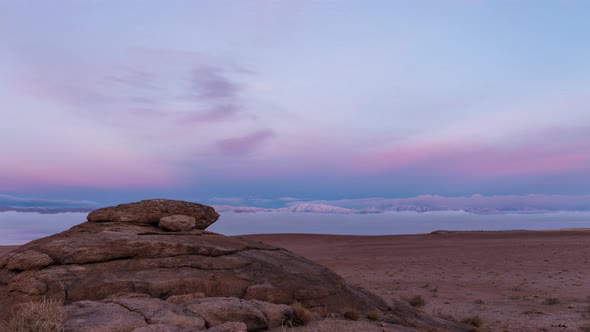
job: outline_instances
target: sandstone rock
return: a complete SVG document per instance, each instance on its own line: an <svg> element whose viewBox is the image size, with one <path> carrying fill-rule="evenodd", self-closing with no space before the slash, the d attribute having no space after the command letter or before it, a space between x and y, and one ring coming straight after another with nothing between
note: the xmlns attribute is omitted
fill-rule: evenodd
<svg viewBox="0 0 590 332"><path fill-rule="evenodd" d="M211 207L195 203L180 201L157 199L148 200L99 209L92 212L88 215L88 221L97 222L125 222L139 224L157 224L161 218L176 215L184 215L192 217L196 220L195 227L199 229L204 229L211 225L219 218L219 214Z"/></svg>
<svg viewBox="0 0 590 332"><path fill-rule="evenodd" d="M259 310L249 301L245 301L235 298L204 298L194 300L185 306L186 310L198 314L204 318L208 327L214 327L229 322L242 322L246 324L248 331L259 331L268 327L268 323L263 313Z"/></svg>
<svg viewBox="0 0 590 332"><path fill-rule="evenodd" d="M47 255L33 250L29 250L21 253L9 254L5 259L5 267L10 270L34 270L43 268L53 264L53 260Z"/></svg>
<svg viewBox="0 0 590 332"><path fill-rule="evenodd" d="M100 332L104 331L119 332L128 332L141 327L147 326L145 319L139 314L131 311L119 305L111 303L103 303L91 301L80 301L66 307L66 320L64 328L64 332Z"/></svg>
<svg viewBox="0 0 590 332"><path fill-rule="evenodd" d="M174 215L161 218L159 222L159 227L166 230L177 232L189 231L196 228L196 219L193 217L182 215Z"/></svg>
<svg viewBox="0 0 590 332"><path fill-rule="evenodd" d="M291 307L283 304L274 304L272 303L254 300L250 302L253 306L262 312L267 320L268 328L272 328L282 326L292 317L294 316L294 312Z"/></svg>
<svg viewBox="0 0 590 332"><path fill-rule="evenodd" d="M218 215L212 208L193 203L153 200L98 210L90 214L87 222L55 235L31 242L16 249L0 261L0 321L6 319L18 304L47 298L67 303L66 331L168 331L196 330L238 321L245 323L249 331L278 325L282 315L290 313L287 306L297 301L308 307L327 307L332 312L342 312L346 306L354 306L363 314L377 309L383 312L383 319L412 327L445 328L451 331L463 331L462 326L435 318L416 310L403 301L393 301L394 305L390 309L383 300L363 290L347 285L342 278L326 268L283 249L237 237L228 237L198 229L180 232L170 232L157 226L160 219L178 214L189 216L208 225L217 219ZM236 324L224 326L238 329Z"/></svg>
<svg viewBox="0 0 590 332"><path fill-rule="evenodd" d="M205 328L205 322L203 318L197 315L185 311L180 307L155 298L138 298L113 300L113 303L120 305L130 311L139 313L149 325L162 325L174 327L177 331L184 331L188 332L196 330L201 330Z"/></svg>
<svg viewBox="0 0 590 332"><path fill-rule="evenodd" d="M167 298L166 301L170 303L177 304L181 304L189 301L195 299L202 298L206 297L204 293L200 292L196 293L195 293L180 295L174 295Z"/></svg>
<svg viewBox="0 0 590 332"><path fill-rule="evenodd" d="M241 322L227 322L220 325L211 328L206 330L208 332L247 332L247 326L245 323Z"/></svg>
<svg viewBox="0 0 590 332"><path fill-rule="evenodd" d="M253 299L257 299L262 301L282 303L289 303L292 298L292 294L288 290L284 289L280 289L272 285L267 283L268 284L261 284L249 286L246 290L243 298L249 300Z"/></svg>

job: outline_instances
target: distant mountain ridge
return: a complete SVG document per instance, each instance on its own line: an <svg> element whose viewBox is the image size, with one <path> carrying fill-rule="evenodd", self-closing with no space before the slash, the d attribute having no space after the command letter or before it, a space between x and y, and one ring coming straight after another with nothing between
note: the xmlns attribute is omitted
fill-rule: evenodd
<svg viewBox="0 0 590 332"><path fill-rule="evenodd" d="M513 195L485 196L476 194L469 196L449 197L434 195L423 195L406 198L370 198L327 200L301 200L291 199L287 202L279 199L273 201L281 205L270 207L260 207L257 202L244 200L242 205L213 205L218 212L245 213L265 213L270 212L299 213L340 214L359 214L397 212L413 212L420 213L453 211L484 215L489 214L537 214L563 211L586 212L590 211L590 195L569 196L565 195ZM99 207L99 203L84 201L51 201L39 199L30 201L23 199L0 195L0 212L10 211L49 214L72 212L89 212Z"/></svg>
<svg viewBox="0 0 590 332"><path fill-rule="evenodd" d="M277 209L277 211L284 212L291 212L298 213L302 212L307 213L341 213L345 214L358 213L360 212L358 210L340 207L325 204L307 203L300 203L292 205L286 207Z"/></svg>

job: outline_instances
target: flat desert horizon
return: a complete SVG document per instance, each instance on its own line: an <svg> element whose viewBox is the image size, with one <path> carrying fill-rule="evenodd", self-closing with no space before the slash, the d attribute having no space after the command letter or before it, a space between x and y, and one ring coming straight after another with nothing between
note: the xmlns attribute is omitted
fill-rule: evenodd
<svg viewBox="0 0 590 332"><path fill-rule="evenodd" d="M439 230L462 231L548 230L556 230L574 228L590 228L590 212L582 211L565 211L546 213L535 213L474 214L462 211L441 211L423 212L403 211L368 214L360 214L273 212L239 213L233 212L221 212L219 221L210 226L209 230L226 235L262 234L267 233L296 233L346 235L384 235L423 234ZM66 230L86 220L87 213L72 212L64 213L44 214L28 212L15 212L0 212L0 245L18 245Z"/></svg>

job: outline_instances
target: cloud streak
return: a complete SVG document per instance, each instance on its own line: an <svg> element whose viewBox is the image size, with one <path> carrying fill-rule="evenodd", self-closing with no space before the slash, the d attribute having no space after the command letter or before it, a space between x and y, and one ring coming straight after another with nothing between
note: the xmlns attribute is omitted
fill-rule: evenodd
<svg viewBox="0 0 590 332"><path fill-rule="evenodd" d="M96 207L99 205L97 202L84 200L49 199L39 198L29 198L0 194L0 207L27 208L81 208Z"/></svg>
<svg viewBox="0 0 590 332"><path fill-rule="evenodd" d="M247 154L255 150L260 148L276 135L272 130L266 129L265 130L261 130L248 134L244 136L224 139L217 141L216 145L220 152L230 155L238 155Z"/></svg>

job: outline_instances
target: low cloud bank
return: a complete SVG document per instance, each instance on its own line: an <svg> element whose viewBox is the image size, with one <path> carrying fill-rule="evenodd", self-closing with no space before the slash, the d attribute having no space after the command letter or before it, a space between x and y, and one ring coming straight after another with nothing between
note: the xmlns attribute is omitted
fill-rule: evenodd
<svg viewBox="0 0 590 332"><path fill-rule="evenodd" d="M0 194L0 211L9 211L7 210L15 211L21 209L24 213L28 208L29 210L36 209L53 209L57 210L62 209L70 209L68 210L80 209L86 210L98 207L98 203L92 201L80 200L58 200L38 198L26 198Z"/></svg>
<svg viewBox="0 0 590 332"><path fill-rule="evenodd" d="M428 233L437 230L510 230L520 229L533 230L545 230L569 228L590 228L590 212L563 212L539 214L499 214L481 215L458 211L445 211L421 213L407 211L403 212L388 212L377 214L337 214L282 212L254 213L245 213L223 212L219 220L207 230L228 235L236 235L270 233L300 233L323 234L367 235L405 234ZM86 213L69 213L51 214L2 212L0 216L0 245L22 244L43 237L63 231L86 220Z"/></svg>
<svg viewBox="0 0 590 332"><path fill-rule="evenodd" d="M573 196L569 195L517 195L485 196L476 194L471 196L457 197L447 197L435 195L424 195L408 198L375 198L330 200L290 201L287 206L280 208L264 208L248 206L240 206L220 205L215 207L222 212L299 212L322 213L354 214L365 213L401 212L405 211L422 212L447 211L463 211L475 214L494 214L517 213L533 214L563 211L590 211L590 195Z"/></svg>

